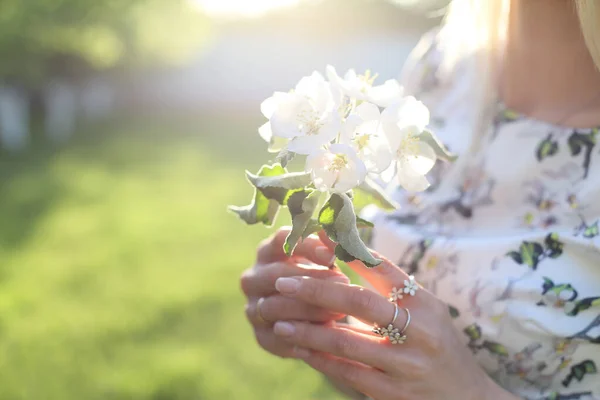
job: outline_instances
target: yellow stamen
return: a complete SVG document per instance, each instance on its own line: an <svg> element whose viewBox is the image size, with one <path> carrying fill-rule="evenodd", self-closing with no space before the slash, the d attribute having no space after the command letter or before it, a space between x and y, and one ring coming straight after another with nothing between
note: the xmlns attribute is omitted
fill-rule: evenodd
<svg viewBox="0 0 600 400"><path fill-rule="evenodd" d="M329 164L328 170L332 172L338 172L343 169L347 167L348 163L348 157L342 154L336 154L332 160L330 166Z"/></svg>

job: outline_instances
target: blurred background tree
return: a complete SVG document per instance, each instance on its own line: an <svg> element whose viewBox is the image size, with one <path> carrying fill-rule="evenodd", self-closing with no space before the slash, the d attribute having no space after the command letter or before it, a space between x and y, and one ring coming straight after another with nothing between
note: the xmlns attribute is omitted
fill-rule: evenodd
<svg viewBox="0 0 600 400"><path fill-rule="evenodd" d="M257 243L272 232L259 226L247 227L226 212L226 205L246 202L251 193L242 171L255 169L269 157L256 129L264 123L259 104L275 90L289 90L299 78L332 63L340 72L351 67L378 72L381 80L397 77L406 55L422 33L437 23L381 0L0 0L0 311L0 400L270 400L342 399L321 376L298 362L271 357L258 346L243 313L244 300L239 287L239 275L253 263Z"/></svg>
<svg viewBox="0 0 600 400"><path fill-rule="evenodd" d="M38 87L47 79L55 76L77 78L101 71L119 68L127 68L154 65L161 62L181 62L191 55L206 38L208 30L208 19L198 12L189 12L192 6L188 0L39 0L34 1L4 0L0 4L0 54L4 55L0 68L0 79L11 82L17 82L32 88Z"/></svg>

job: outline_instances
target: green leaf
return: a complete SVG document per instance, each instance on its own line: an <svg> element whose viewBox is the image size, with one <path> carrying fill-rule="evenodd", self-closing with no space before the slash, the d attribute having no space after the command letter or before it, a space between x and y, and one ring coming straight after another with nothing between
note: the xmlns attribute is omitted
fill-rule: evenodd
<svg viewBox="0 0 600 400"><path fill-rule="evenodd" d="M475 341L481 338L482 334L481 328L478 324L474 323L464 328L463 332L469 337L470 341Z"/></svg>
<svg viewBox="0 0 600 400"><path fill-rule="evenodd" d="M556 233L552 233L547 235L544 241L545 245L547 248L547 253L548 257L553 258L558 258L563 252L564 243L559 240L559 235Z"/></svg>
<svg viewBox="0 0 600 400"><path fill-rule="evenodd" d="M277 201L280 205L285 205L287 198L291 195L290 191L295 191L303 189L311 184L311 177L310 173L288 173L280 164L274 164L272 167L284 172L273 176L258 176L247 172L248 179L266 198Z"/></svg>
<svg viewBox="0 0 600 400"><path fill-rule="evenodd" d="M514 251L510 251L505 255L513 259L517 264L521 265L523 262L520 252Z"/></svg>
<svg viewBox="0 0 600 400"><path fill-rule="evenodd" d="M310 219L302 235L302 239L305 239L312 234L316 233L322 230L323 229L322 227L317 220L313 219Z"/></svg>
<svg viewBox="0 0 600 400"><path fill-rule="evenodd" d="M597 374L597 368L593 360L586 360L582 362L571 367L570 373L567 376L562 382L563 386L568 387L573 379L580 381L586 376L584 375L593 374Z"/></svg>
<svg viewBox="0 0 600 400"><path fill-rule="evenodd" d="M292 229L286 238L284 245L284 252L289 256L292 254L298 242L303 236L311 220L311 218L317 206L320 192L311 189L294 192L289 198L287 203L292 219Z"/></svg>
<svg viewBox="0 0 600 400"><path fill-rule="evenodd" d="M496 342L488 341L487 340L482 343L482 348L487 349L490 353L501 356L508 357L509 353L505 346Z"/></svg>
<svg viewBox="0 0 600 400"><path fill-rule="evenodd" d="M451 153L439 139L430 131L426 130L418 136L421 142L428 144L434 151L438 159L448 162L452 162L456 160L457 156Z"/></svg>
<svg viewBox="0 0 600 400"><path fill-rule="evenodd" d="M589 226L585 226L585 228L583 232L583 237L589 239L594 238L600 234L598 221L597 221L593 224Z"/></svg>
<svg viewBox="0 0 600 400"><path fill-rule="evenodd" d="M530 267L535 270L541 260L541 256L544 254L544 250L543 246L536 242L523 241L520 247L520 255L522 259L524 264Z"/></svg>
<svg viewBox="0 0 600 400"><path fill-rule="evenodd" d="M455 307L451 305L448 305L449 309L449 313L452 319L453 318L457 318L461 315L460 314L459 310Z"/></svg>
<svg viewBox="0 0 600 400"><path fill-rule="evenodd" d="M367 177L362 184L355 188L355 191L359 192L364 198L363 201L369 204L374 204L381 208L385 210L395 210L400 206L385 193L384 189L371 179Z"/></svg>
<svg viewBox="0 0 600 400"><path fill-rule="evenodd" d="M552 134L549 134L547 138L542 141L538 146L536 150L536 158L540 161L548 157L555 155L558 151L558 142L554 140Z"/></svg>
<svg viewBox="0 0 600 400"><path fill-rule="evenodd" d="M357 221L357 227L360 228L373 228L374 226L374 224L373 223L362 218L358 216L356 217Z"/></svg>
<svg viewBox="0 0 600 400"><path fill-rule="evenodd" d="M295 157L296 153L288 151L287 149L282 149L278 154L275 159L275 162L280 164L281 166L285 168L290 161Z"/></svg>
<svg viewBox="0 0 600 400"><path fill-rule="evenodd" d="M240 218L248 224L253 224L262 223L269 226L274 222L280 205L275 201L269 199L255 187L252 203L246 206L239 207L237 206L230 206L229 210L235 213ZM275 177L284 174L285 170L280 165L271 165L273 166L264 165L254 177L266 178L269 177ZM248 171L246 175L250 175Z"/></svg>
<svg viewBox="0 0 600 400"><path fill-rule="evenodd" d="M320 211L318 221L331 239L339 245L336 248L336 254L340 260L347 262L358 260L362 261L367 267L373 267L378 265L383 261L374 257L360 238L357 226L357 220L351 199L345 194L335 194L334 192Z"/></svg>
<svg viewBox="0 0 600 400"><path fill-rule="evenodd" d="M576 302L573 308L567 312L567 316L575 316L581 312L586 310L590 308L600 306L600 297L592 297L588 298L585 298Z"/></svg>

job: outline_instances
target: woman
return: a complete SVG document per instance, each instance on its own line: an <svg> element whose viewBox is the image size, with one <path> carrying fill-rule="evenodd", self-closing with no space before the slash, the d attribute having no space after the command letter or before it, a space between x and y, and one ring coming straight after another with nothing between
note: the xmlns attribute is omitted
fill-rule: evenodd
<svg viewBox="0 0 600 400"><path fill-rule="evenodd" d="M376 225L370 245L388 259L370 271L357 262L350 266L370 284L371 290L349 284L340 271L316 267L333 265L333 245L322 235L305 241L290 260L280 251L285 232L279 232L260 246L256 265L242 276L242 286L248 298L247 313L262 347L279 356L298 358L332 379L376 399L600 399L600 272L599 232L600 204L600 148L596 146L600 116L600 6L595 0L454 0L442 29L425 36L408 61L402 79L406 90L424 102L432 112L432 128L460 157L458 162L437 168L432 188L423 194L396 193L403 208L393 214L370 213ZM346 314L372 325L400 332L392 340L375 334L367 327L333 322ZM422 286L416 292L407 274L412 274Z"/></svg>

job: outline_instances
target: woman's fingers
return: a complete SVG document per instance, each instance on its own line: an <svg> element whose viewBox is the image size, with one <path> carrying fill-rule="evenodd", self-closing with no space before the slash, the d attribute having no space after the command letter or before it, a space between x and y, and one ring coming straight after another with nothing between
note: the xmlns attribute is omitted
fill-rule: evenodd
<svg viewBox="0 0 600 400"><path fill-rule="evenodd" d="M370 250L374 257L383 260L381 264L373 268L368 268L361 262L357 260L347 263L352 269L375 288L382 295L387 296L394 287L398 289L405 287L405 281L409 281L409 276L402 269L386 258L377 252ZM419 290L418 295L425 304L429 304L429 302L434 301L434 296L425 290ZM319 235L322 243L332 250L335 249L336 244L330 240L324 232L320 232ZM403 299L404 304L409 305L414 301L410 298L411 296L405 295Z"/></svg>
<svg viewBox="0 0 600 400"><path fill-rule="evenodd" d="M327 267L332 267L335 260L335 256L332 250L323 244L319 238L315 236L310 236L301 241L296 247L291 258L303 259L313 263ZM285 240L291 229L290 227L285 227L280 229L270 237L264 240L259 246L257 253L257 262L265 264L290 259L285 253L283 247Z"/></svg>
<svg viewBox="0 0 600 400"><path fill-rule="evenodd" d="M260 347L269 352L280 357L287 358L297 358L295 346L276 336L273 332L272 327L263 327L255 328L255 337Z"/></svg>
<svg viewBox="0 0 600 400"><path fill-rule="evenodd" d="M346 315L351 315L361 320L386 326L391 322L395 314L395 306L384 297L368 289L354 285L350 285L305 277L287 277L277 279L275 286L282 295L303 301L312 305ZM395 323L401 327L406 320L406 314L400 312Z"/></svg>
<svg viewBox="0 0 600 400"><path fill-rule="evenodd" d="M276 335L300 347L332 354L336 356L360 362L388 372L394 368L396 358L394 353L389 351L389 343L381 337L369 336L348 330L329 326L317 325L302 322L280 321L274 324L273 330Z"/></svg>
<svg viewBox="0 0 600 400"><path fill-rule="evenodd" d="M294 276L300 275L313 277L317 279L329 279L340 282L349 282L349 280L339 269L331 270L324 268L310 268L304 267L292 262L276 262L257 268L250 268L242 274L241 281L241 287L246 296L253 297L265 297L277 292L275 289L275 282L279 277Z"/></svg>
<svg viewBox="0 0 600 400"><path fill-rule="evenodd" d="M330 354L311 351L304 354L298 353L299 357L304 360L307 364L331 378L355 389L375 399L391 399L397 397L398 393L394 393L394 388L392 382L389 377L382 372L360 363L334 356Z"/></svg>
<svg viewBox="0 0 600 400"><path fill-rule="evenodd" d="M326 310L294 299L288 298L278 295L274 295L269 297L259 299L257 302L251 302L247 307L246 313L249 320L254 324L271 324L280 320L299 320L318 323L338 320L344 317L344 315Z"/></svg>

